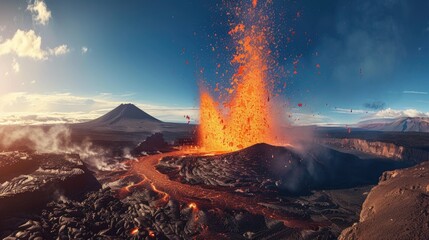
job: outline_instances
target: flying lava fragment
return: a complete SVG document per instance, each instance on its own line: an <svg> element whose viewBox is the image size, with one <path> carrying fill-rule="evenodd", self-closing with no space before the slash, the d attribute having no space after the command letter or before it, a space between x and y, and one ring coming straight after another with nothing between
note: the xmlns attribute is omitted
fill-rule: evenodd
<svg viewBox="0 0 429 240"><path fill-rule="evenodd" d="M257 4L257 0L252 0L252 4L253 8L256 8Z"/></svg>
<svg viewBox="0 0 429 240"><path fill-rule="evenodd" d="M137 228L132 229L130 232L131 235L135 235L138 234L139 230L139 228L135 227Z"/></svg>
<svg viewBox="0 0 429 240"><path fill-rule="evenodd" d="M278 127L272 111L279 108L273 105L277 102L272 100L270 96L274 96L269 74L271 54L270 44L269 40L272 39L272 31L268 24L267 16L258 11L245 11L245 15L237 12L237 16L243 17L242 21L232 26L229 34L235 42L235 53L232 58L231 65L235 66L236 70L231 80L231 86L225 89L229 96L225 99L221 99L217 102L205 88L201 89L200 100L199 146L206 150L223 151L232 151L263 142L274 144L277 140L276 136ZM252 6L256 7L258 1L253 1ZM217 85L216 90L220 89Z"/></svg>

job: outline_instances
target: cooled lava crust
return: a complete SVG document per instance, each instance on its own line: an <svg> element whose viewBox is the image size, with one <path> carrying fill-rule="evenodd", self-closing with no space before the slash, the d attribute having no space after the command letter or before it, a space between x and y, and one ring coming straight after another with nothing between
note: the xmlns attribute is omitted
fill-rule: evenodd
<svg viewBox="0 0 429 240"><path fill-rule="evenodd" d="M272 191L297 195L306 194L315 189L327 189L346 188L369 184L375 184L383 171L393 169L396 163L377 159L369 161L363 160L353 155L336 151L319 145L315 145L303 151L299 151L291 147L280 147L261 143L239 151L211 156L194 156L166 157L161 160L157 166L158 171L168 175L170 179L184 183L209 187L227 187L223 190L231 190L246 193L268 192Z"/></svg>

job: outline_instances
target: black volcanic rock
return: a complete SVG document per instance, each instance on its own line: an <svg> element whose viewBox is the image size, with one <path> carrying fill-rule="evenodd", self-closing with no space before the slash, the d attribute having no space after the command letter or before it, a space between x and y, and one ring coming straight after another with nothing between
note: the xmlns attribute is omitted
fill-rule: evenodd
<svg viewBox="0 0 429 240"><path fill-rule="evenodd" d="M426 240L429 236L429 161L407 169L390 171L383 174L378 185L371 190L363 205L359 222L348 228L343 231L339 239L344 240L371 239L395 239L399 240L418 239Z"/></svg>
<svg viewBox="0 0 429 240"><path fill-rule="evenodd" d="M162 133L156 133L146 138L146 140L142 142L134 149L132 153L135 155L140 155L143 153L149 153L160 152L164 152L171 151L172 149L169 145L164 139Z"/></svg>
<svg viewBox="0 0 429 240"><path fill-rule="evenodd" d="M99 183L91 174L80 159L78 155L64 154L29 154L17 152L10 152L0 154L0 173L8 173L1 176L0 187L0 214L15 214L18 212L30 210L32 211L36 210L44 204L61 195L69 197L78 198L88 191L96 189L100 187Z"/></svg>
<svg viewBox="0 0 429 240"><path fill-rule="evenodd" d="M258 144L239 151L215 156L206 156L168 157L160 161L157 167L159 171L169 175L171 179L191 184L198 184L212 186L230 187L240 192L275 190L298 194L306 193L313 189L330 189L351 187L368 184L375 184L383 171L395 169L403 163L387 161L380 159L361 159L351 154L344 153L320 146L314 146L301 152L293 148L272 146L267 144Z"/></svg>
<svg viewBox="0 0 429 240"><path fill-rule="evenodd" d="M166 201L163 194L146 187L140 186L129 191L127 196L121 199L117 198L115 192L108 188L88 193L83 201L57 201L49 203L42 211L41 216L23 219L22 224L4 233L0 232L0 237L6 237L6 239L31 239L38 237L45 239L244 239L293 239L299 235L295 229L288 228L278 221L265 220L263 216L254 215L244 211L234 211L216 208L212 209L200 208L191 208L188 204L171 199Z"/></svg>

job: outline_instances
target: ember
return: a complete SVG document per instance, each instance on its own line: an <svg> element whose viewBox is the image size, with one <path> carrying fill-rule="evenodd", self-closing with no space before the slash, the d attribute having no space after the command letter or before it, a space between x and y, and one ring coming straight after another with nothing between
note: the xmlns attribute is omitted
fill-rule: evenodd
<svg viewBox="0 0 429 240"><path fill-rule="evenodd" d="M139 230L138 228L133 228L135 229L132 229L130 233L131 235L135 235L138 234Z"/></svg>
<svg viewBox="0 0 429 240"><path fill-rule="evenodd" d="M196 203L191 203L187 206L192 209L197 209L197 207Z"/></svg>

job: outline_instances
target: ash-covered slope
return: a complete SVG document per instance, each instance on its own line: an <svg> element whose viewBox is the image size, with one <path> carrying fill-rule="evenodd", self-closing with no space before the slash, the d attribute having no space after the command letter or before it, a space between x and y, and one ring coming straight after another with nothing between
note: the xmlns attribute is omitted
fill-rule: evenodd
<svg viewBox="0 0 429 240"><path fill-rule="evenodd" d="M395 239L400 240L417 239L428 239L429 233L429 162L426 162L411 168L400 170L396 170L384 173L380 180L379 184L372 189L364 203L360 216L360 221L352 226L344 230L339 239L344 240L371 239Z"/></svg>
<svg viewBox="0 0 429 240"><path fill-rule="evenodd" d="M378 131L382 131L405 132L429 132L429 118L423 117L401 117L403 118L391 119L378 119L374 120L364 121L358 124L358 127L364 129Z"/></svg>
<svg viewBox="0 0 429 240"><path fill-rule="evenodd" d="M297 193L305 193L313 189L321 189L344 188L367 184L374 184L383 171L395 169L402 166L400 162L387 161L383 159L361 159L351 154L344 153L320 146L315 146L300 153L295 148L278 147L265 144L258 144L242 150L217 156L207 156L171 157L163 159L158 165L158 169L175 180L192 184L200 184L210 186L217 186L230 187L240 192L245 191L255 191L276 190Z"/></svg>

